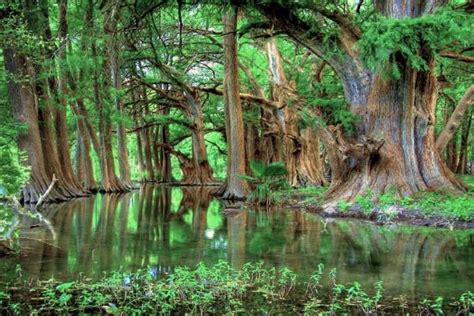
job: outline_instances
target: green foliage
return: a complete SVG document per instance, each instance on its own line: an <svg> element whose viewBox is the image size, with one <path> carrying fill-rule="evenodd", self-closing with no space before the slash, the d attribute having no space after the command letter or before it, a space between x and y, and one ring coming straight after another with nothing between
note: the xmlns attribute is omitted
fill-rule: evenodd
<svg viewBox="0 0 474 316"><path fill-rule="evenodd" d="M249 176L241 175L242 178L251 182L255 187L249 196L249 200L258 204L268 206L274 202L275 198L275 192L286 187L287 183L285 176L287 172L286 168L283 162L274 162L266 165L262 162L253 160L255 161L250 161L250 168L253 176Z"/></svg>
<svg viewBox="0 0 474 316"><path fill-rule="evenodd" d="M59 283L53 280L33 283L26 280L19 280L0 291L0 311L20 313L59 313L95 313L104 312L116 314L185 314L224 313L229 314L250 313L254 314L267 313L300 313L313 314L330 312L376 314L381 310L394 312L411 310L438 314L447 311L465 312L473 307L473 294L469 292L463 293L459 299L448 305L443 303L443 298L423 298L419 304L405 303L401 304L399 299L384 298L382 282L376 282L373 296L368 294L357 281L346 285L338 283L336 269L332 269L329 273L330 283L325 287L321 282L324 276L324 265L320 264L308 280L298 281L294 272L286 268L266 268L262 262L245 264L240 270L233 269L227 262L221 261L213 266L198 265L193 269L186 267L177 267L171 274L160 276L156 267L141 269L133 273L121 272L114 272L95 282L88 279L73 282ZM10 295L10 289L15 290L15 295Z"/></svg>
<svg viewBox="0 0 474 316"><path fill-rule="evenodd" d="M369 190L367 190L364 194L358 195L356 196L355 201L360 208L362 209L363 213L367 215L371 213L372 212L374 208L373 197L373 192Z"/></svg>
<svg viewBox="0 0 474 316"><path fill-rule="evenodd" d="M340 211L345 212L346 212L351 208L352 204L349 202L345 200L339 200L337 203L337 207Z"/></svg>
<svg viewBox="0 0 474 316"><path fill-rule="evenodd" d="M467 46L472 42L471 30L473 21L473 17L465 11L446 6L437 10L434 14L426 14L416 18L395 19L376 14L362 26L363 32L362 38L357 43L365 63L374 70L383 71L396 78L400 78L402 70L398 67L395 54L401 54L408 62L411 67L418 70L425 70L429 66L420 54L421 47L427 47L430 51L437 53L454 43L462 47ZM390 67L385 68L388 62Z"/></svg>
<svg viewBox="0 0 474 316"><path fill-rule="evenodd" d="M453 195L444 193L428 192L421 192L411 197L411 198L407 204L408 207L419 209L424 214L430 216L439 216L450 219L469 221L474 219L474 195L471 193L466 193L459 195Z"/></svg>

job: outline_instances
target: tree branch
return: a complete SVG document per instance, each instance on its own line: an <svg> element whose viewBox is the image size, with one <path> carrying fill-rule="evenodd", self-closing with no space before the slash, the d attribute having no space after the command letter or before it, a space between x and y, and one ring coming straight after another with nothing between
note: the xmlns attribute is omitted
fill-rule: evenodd
<svg viewBox="0 0 474 316"><path fill-rule="evenodd" d="M474 62L474 57L468 56L461 54L453 52L442 52L441 51L440 56L453 59L464 62L468 62L469 63Z"/></svg>
<svg viewBox="0 0 474 316"><path fill-rule="evenodd" d="M284 106L272 101L265 98L252 95L244 93L240 93L240 98L244 100L249 101L274 109L280 109L284 108ZM194 87L194 89L204 92L210 93L218 95L224 95L224 91L222 89L211 87Z"/></svg>

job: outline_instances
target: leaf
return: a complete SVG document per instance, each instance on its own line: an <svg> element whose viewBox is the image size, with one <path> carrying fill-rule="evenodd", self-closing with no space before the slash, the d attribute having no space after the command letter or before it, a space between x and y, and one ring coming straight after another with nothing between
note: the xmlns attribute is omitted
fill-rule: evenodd
<svg viewBox="0 0 474 316"><path fill-rule="evenodd" d="M253 175L257 178L261 178L264 174L265 170L265 165L263 162L255 160L251 160L249 165Z"/></svg>
<svg viewBox="0 0 474 316"><path fill-rule="evenodd" d="M283 176L287 174L287 171L284 163L282 162L273 162L264 168L263 176L270 177L272 177Z"/></svg>
<svg viewBox="0 0 474 316"><path fill-rule="evenodd" d="M259 180L255 178L250 176L244 175L238 175L239 178L245 180L253 182Z"/></svg>
<svg viewBox="0 0 474 316"><path fill-rule="evenodd" d="M66 282L68 283L63 283L57 286L56 289L57 290L61 292L64 292L71 288L74 284L74 282Z"/></svg>
<svg viewBox="0 0 474 316"><path fill-rule="evenodd" d="M68 301L73 297L71 296L73 295L64 293L62 294L61 295L59 299L60 304L63 305L67 305Z"/></svg>

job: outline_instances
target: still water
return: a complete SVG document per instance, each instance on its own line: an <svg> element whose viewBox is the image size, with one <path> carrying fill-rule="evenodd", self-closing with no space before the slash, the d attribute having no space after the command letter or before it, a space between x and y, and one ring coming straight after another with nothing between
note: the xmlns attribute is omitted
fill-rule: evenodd
<svg viewBox="0 0 474 316"><path fill-rule="evenodd" d="M236 269L246 262L263 260L267 266L289 266L303 280L309 276L321 262L325 264L327 273L333 267L337 268L338 282L344 283L358 281L368 289L378 280L383 280L386 295L395 296L403 294L413 299L428 295L456 296L467 290L474 290L474 232L403 226L380 226L360 221L324 219L316 215L293 210L254 211L231 208L212 198L211 188L173 188L147 185L136 191L121 195L99 195L45 207L42 212L52 225L46 225L30 218L22 218L22 235L23 256L0 259L0 282L14 278L17 265L21 266L23 275L30 278L48 279L52 277L67 280L81 277L99 278L106 271L121 269L129 272L141 267L156 266L161 273L166 273L179 265L195 266L200 261L209 264L225 259Z"/></svg>

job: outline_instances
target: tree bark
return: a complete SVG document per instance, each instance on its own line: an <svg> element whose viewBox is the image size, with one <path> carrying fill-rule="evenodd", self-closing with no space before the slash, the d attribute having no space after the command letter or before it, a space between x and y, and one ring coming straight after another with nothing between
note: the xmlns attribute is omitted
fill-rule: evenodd
<svg viewBox="0 0 474 316"><path fill-rule="evenodd" d="M226 8L223 20L224 30L224 101L226 128L226 137L228 145L227 170L227 176L225 182L218 193L223 199L236 200L245 199L249 189L248 185L240 176L245 174L246 169L245 162L244 130L243 117L240 95L240 88L238 74L237 43L236 33L237 17L237 9L233 7Z"/></svg>
<svg viewBox="0 0 474 316"><path fill-rule="evenodd" d="M58 49L59 69L59 75L57 81L57 86L60 97L59 98L60 104L57 108L55 117L56 139L60 163L65 180L72 185L79 195L83 195L82 188L73 174L73 170L69 146L69 134L67 126L66 113L67 106L68 106L66 97L69 93L67 88L66 53L66 44L68 28L67 23L67 0L59 0L59 30L58 34L60 45Z"/></svg>
<svg viewBox="0 0 474 316"><path fill-rule="evenodd" d="M466 167L468 154L469 140L471 126L472 120L472 109L468 109L466 114L463 120L461 131L461 135L460 154L459 160L456 171L457 174L466 174Z"/></svg>
<svg viewBox="0 0 474 316"><path fill-rule="evenodd" d="M170 150L168 146L170 145L169 128L169 124L162 124L160 131L160 137L161 143L167 145L162 147L160 151L161 171L161 181L165 183L170 183L172 180L171 163L171 159ZM165 107L161 112L162 115L169 115L169 107Z"/></svg>
<svg viewBox="0 0 474 316"><path fill-rule="evenodd" d="M119 5L111 1L105 17L107 21L104 26L105 30L108 35L107 46L107 53L109 61L110 72L114 89L113 96L116 109L120 116L118 123L117 121L118 158L121 181L126 188L131 189L132 187L128 157L127 144L125 129L123 122L124 113L123 108L123 102L120 96L122 85L122 81L120 73L120 62L119 57L120 45L117 27L120 11Z"/></svg>
<svg viewBox="0 0 474 316"><path fill-rule="evenodd" d="M295 103L297 97L297 93L293 87L294 83L287 81L281 56L274 37L267 42L267 48L272 84L273 98L283 109L275 111L277 116L274 120L279 126L279 134L282 153L282 158L288 171L288 180L290 185L295 187L305 185L314 185L318 186L324 184L325 180L323 174L322 165L320 161L319 150L315 145L319 146L319 142L311 138L316 136L311 127L301 130L298 126L299 115Z"/></svg>
<svg viewBox="0 0 474 316"><path fill-rule="evenodd" d="M451 116L444 129L439 136L436 141L436 146L439 152L442 152L446 146L452 138L457 128L461 123L465 112L472 106L474 99L474 86L472 86L467 89Z"/></svg>
<svg viewBox="0 0 474 316"><path fill-rule="evenodd" d="M213 171L208 161L207 150L204 137L204 127L202 107L197 94L190 91L184 91L190 110L190 114L192 121L191 136L192 134L192 169L188 170L191 173L186 174L184 184L197 185L202 185L211 184L215 182L213 178Z"/></svg>

